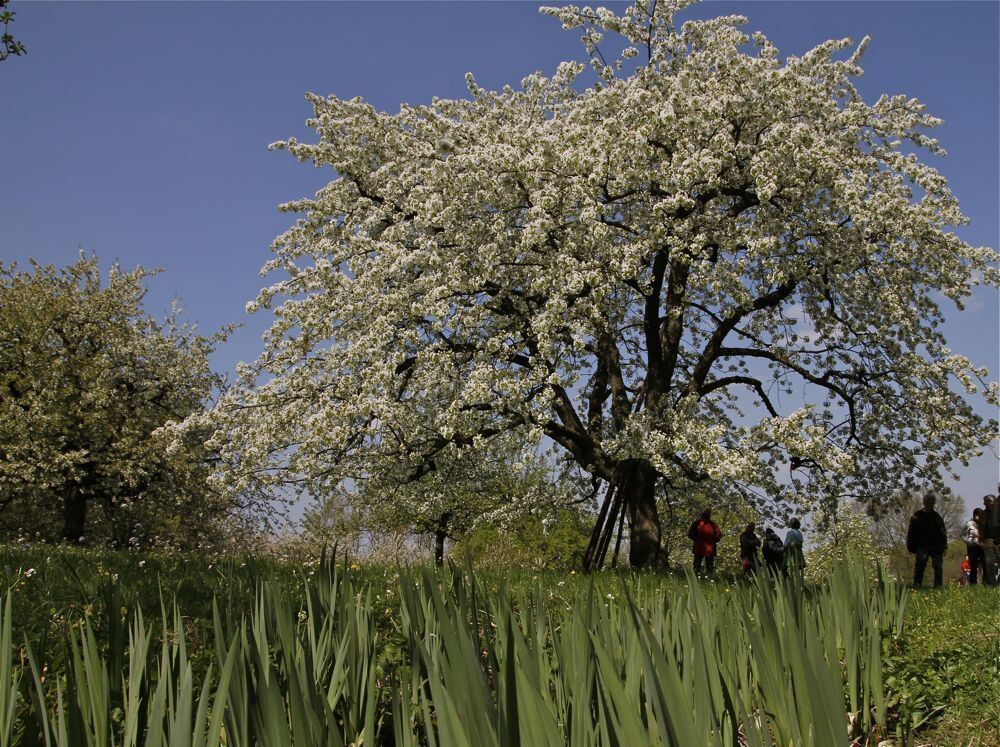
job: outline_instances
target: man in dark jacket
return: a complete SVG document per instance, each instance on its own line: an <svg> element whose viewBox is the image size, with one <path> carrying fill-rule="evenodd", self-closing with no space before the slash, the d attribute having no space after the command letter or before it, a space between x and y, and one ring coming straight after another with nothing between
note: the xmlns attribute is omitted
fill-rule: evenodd
<svg viewBox="0 0 1000 747"><path fill-rule="evenodd" d="M932 562L934 574L934 587L941 587L943 582L943 556L947 546L947 534L943 519L934 509L936 497L929 492L923 499L923 508L914 513L909 524L906 541L908 551L916 556L913 581L914 588L920 588L928 559Z"/></svg>

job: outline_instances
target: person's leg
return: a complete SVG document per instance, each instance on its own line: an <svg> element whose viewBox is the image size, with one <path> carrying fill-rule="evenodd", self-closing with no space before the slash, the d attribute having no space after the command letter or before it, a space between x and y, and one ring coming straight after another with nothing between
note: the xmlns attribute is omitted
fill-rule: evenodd
<svg viewBox="0 0 1000 747"><path fill-rule="evenodd" d="M973 545L968 545L968 555L970 564L969 581L969 585L977 585L980 566L984 566L984 554L981 547ZM985 576L985 571L983 575Z"/></svg>
<svg viewBox="0 0 1000 747"><path fill-rule="evenodd" d="M913 586L919 589L922 585L923 576L929 556L926 548L918 547L916 553L913 580Z"/></svg>
<svg viewBox="0 0 1000 747"><path fill-rule="evenodd" d="M710 576L714 575L714 564L715 558L714 554L707 556L705 560L706 564L707 574Z"/></svg>
<svg viewBox="0 0 1000 747"><path fill-rule="evenodd" d="M988 586L992 585L991 571L992 567L992 555L988 544L984 544L981 549L982 553L981 561L982 563L982 583Z"/></svg>
<svg viewBox="0 0 1000 747"><path fill-rule="evenodd" d="M703 561L703 556L696 554L694 556L694 571L696 575L700 575Z"/></svg>
<svg viewBox="0 0 1000 747"><path fill-rule="evenodd" d="M998 583L996 577L997 571L997 558L998 554L996 545L989 543L984 546L984 585L994 586Z"/></svg>
<svg viewBox="0 0 1000 747"><path fill-rule="evenodd" d="M943 586L943 553L933 553L931 557L934 575L934 587L937 588Z"/></svg>
<svg viewBox="0 0 1000 747"><path fill-rule="evenodd" d="M804 557L800 547L794 547L787 550L790 554L789 559L789 570L796 574L801 574L804 567Z"/></svg>

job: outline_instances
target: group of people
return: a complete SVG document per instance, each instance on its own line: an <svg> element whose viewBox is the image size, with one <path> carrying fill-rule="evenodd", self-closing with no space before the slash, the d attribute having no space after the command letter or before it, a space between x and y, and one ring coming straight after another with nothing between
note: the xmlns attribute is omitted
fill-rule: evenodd
<svg viewBox="0 0 1000 747"><path fill-rule="evenodd" d="M963 566L967 563L968 567L966 580L969 585L976 585L981 571L984 585L1000 585L1000 502L995 495L986 495L983 499L983 507L974 509L972 517L963 528L961 539L966 543L967 553Z"/></svg>
<svg viewBox="0 0 1000 747"><path fill-rule="evenodd" d="M980 570L984 585L997 585L1000 575L1000 503L994 495L988 495L983 498L984 507L974 509L972 519L963 527L962 538L966 542L970 584L977 584ZM910 520L906 538L907 550L916 557L912 584L917 588L922 586L924 573L928 562L932 565L934 576L934 587L940 587L943 583L943 557L948 545L947 532L943 518L935 509L936 497L929 493L923 498L923 507L915 512Z"/></svg>
<svg viewBox="0 0 1000 747"><path fill-rule="evenodd" d="M747 575L752 575L760 569L762 555L765 568L775 573L787 573L791 570L800 570L804 565L803 544L804 540L799 519L794 518L788 524L789 528L783 541L771 527L765 528L763 539L756 534L756 523L750 522L739 536L739 543L742 572ZM718 542L722 539L722 531L711 518L711 509L705 509L689 528L688 537L693 542L694 572L700 576L703 568L709 576L713 575Z"/></svg>
<svg viewBox="0 0 1000 747"><path fill-rule="evenodd" d="M962 568L967 568L968 584L977 584L981 575L985 585L1000 585L1000 499L992 494L983 497L983 507L974 509L972 517L963 528L961 539L966 543L967 556ZM789 528L783 541L771 527L765 528L763 538L757 536L755 523L749 523L739 537L739 544L742 570L747 576L757 573L762 555L764 567L773 572L787 573L804 567L803 540L798 518L789 521ZM937 496L929 492L923 499L923 505L910 519L906 537L906 549L915 556L913 587L921 587L928 562L932 564L935 588L943 585L943 560L948 544L947 530L943 518L935 509ZM700 576L704 567L708 575L713 575L718 542L722 539L722 531L711 518L711 509L705 509L689 528L688 537L693 541L694 571Z"/></svg>

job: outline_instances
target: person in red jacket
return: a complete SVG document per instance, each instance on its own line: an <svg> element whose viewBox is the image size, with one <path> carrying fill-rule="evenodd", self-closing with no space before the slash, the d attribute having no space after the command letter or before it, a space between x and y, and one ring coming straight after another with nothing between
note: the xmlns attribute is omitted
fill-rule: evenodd
<svg viewBox="0 0 1000 747"><path fill-rule="evenodd" d="M694 570L696 574L700 574L703 562L706 568L707 574L711 576L714 572L714 564L716 552L716 546L722 536L720 529L711 519L711 509L705 509L699 518L691 526L688 533L689 539L693 540Z"/></svg>

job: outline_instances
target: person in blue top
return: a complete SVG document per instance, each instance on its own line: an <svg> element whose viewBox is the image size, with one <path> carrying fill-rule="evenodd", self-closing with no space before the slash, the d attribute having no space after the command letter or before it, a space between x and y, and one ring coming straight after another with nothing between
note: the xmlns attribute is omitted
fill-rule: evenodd
<svg viewBox="0 0 1000 747"><path fill-rule="evenodd" d="M789 523L789 529L787 533L783 544L784 550L783 554L785 567L786 572L794 570L799 572L804 566L804 559L803 550L804 536L800 529L801 524L799 518L793 518Z"/></svg>

